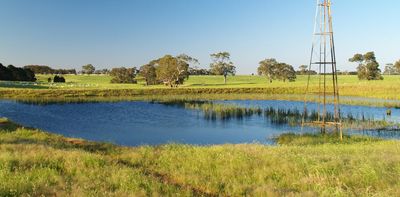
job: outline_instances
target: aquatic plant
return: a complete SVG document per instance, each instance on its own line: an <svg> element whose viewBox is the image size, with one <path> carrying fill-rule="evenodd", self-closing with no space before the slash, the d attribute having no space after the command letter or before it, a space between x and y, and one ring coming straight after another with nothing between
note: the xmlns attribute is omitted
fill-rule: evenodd
<svg viewBox="0 0 400 197"><path fill-rule="evenodd" d="M291 126L297 126L301 125L303 120L306 122L311 122L324 119L322 114L315 110L309 110L304 112L296 108L292 109L269 107L265 108L257 107L248 107L235 104L231 104L217 103L209 101L198 101L194 100L190 101L182 100L176 100L174 101L152 101L152 103L157 103L169 106L174 106L192 110L197 110L201 111L205 119L214 121L218 120L222 121L226 121L234 119L239 120L254 116L263 117L272 124L277 125L283 125L287 124ZM399 124L385 120L375 120L374 116L368 116L363 113L356 115L349 113L347 115L341 114L342 128L356 130L380 130L382 131L387 129L393 130L393 128L400 127ZM325 120L328 122L334 122L334 114L328 111L325 115ZM312 124L308 124L308 126L317 126Z"/></svg>

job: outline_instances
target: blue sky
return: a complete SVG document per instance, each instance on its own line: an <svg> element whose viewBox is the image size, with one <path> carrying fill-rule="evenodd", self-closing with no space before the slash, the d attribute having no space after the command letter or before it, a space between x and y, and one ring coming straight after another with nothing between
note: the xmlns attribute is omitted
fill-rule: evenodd
<svg viewBox="0 0 400 197"><path fill-rule="evenodd" d="M151 60L166 54L176 55L185 53L199 59L202 67L207 68L210 62L209 53L221 51L229 51L240 75L255 73L259 61L265 58L274 58L297 67L308 62L311 44L316 0L139 0L0 0L0 62L4 64L13 64L17 66L23 66L27 64L38 64L49 65L56 68L79 68L85 64L91 63L98 68L107 68L123 66L127 67L143 65ZM399 17L400 1L396 0L375 1L371 0L333 0L334 29L339 70L354 70L356 66L347 62L348 58L357 52L375 51L382 68L387 64L400 59L400 32Z"/></svg>

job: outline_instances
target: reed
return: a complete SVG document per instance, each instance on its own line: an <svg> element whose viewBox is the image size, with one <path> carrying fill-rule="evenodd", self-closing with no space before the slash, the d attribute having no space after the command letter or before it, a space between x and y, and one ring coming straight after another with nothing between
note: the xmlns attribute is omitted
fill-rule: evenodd
<svg viewBox="0 0 400 197"><path fill-rule="evenodd" d="M209 101L194 101L176 100L174 101L152 101L152 103L157 103L170 106L174 106L192 110L197 110L201 112L206 120L217 121L240 120L254 116L263 117L272 124L277 125L283 125L287 124L291 126L297 126L301 125L303 121L308 122L312 122L318 119L321 120L323 115L314 110L312 111L307 111L303 112L297 109L288 109L272 107L263 108L259 107L245 107L240 105L217 103ZM341 114L342 127L345 129L358 130L381 130L379 131L389 130L393 131L395 128L399 128L400 124L385 120L377 120L372 116L368 116L364 114L355 115L350 113L346 114ZM334 114L328 111L325 115L325 120L328 122L334 122Z"/></svg>

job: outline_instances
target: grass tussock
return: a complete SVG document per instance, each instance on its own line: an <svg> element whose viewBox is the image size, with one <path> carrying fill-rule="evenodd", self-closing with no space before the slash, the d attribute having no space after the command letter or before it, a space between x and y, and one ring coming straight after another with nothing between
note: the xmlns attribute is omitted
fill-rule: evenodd
<svg viewBox="0 0 400 197"><path fill-rule="evenodd" d="M310 134L308 133L304 134L300 134L286 133L288 134L283 134L275 138L275 141L280 145L302 146L309 145L335 144L340 145L344 144L365 143L370 143L382 141L382 139L377 138L373 137L353 135L353 136L348 135L344 135L342 140L340 140L340 138L339 134L335 133L321 134L322 133Z"/></svg>
<svg viewBox="0 0 400 197"><path fill-rule="evenodd" d="M397 179L400 175L400 143L396 141L386 141L360 137L346 137L344 143L338 142L329 136L303 135L304 136L286 135L281 137L281 143L287 145L273 147L255 144L210 146L205 147L175 144L159 146L124 147L67 138L37 130L18 127L14 130L6 132L0 127L0 196L68 196L73 195L96 196L240 196L244 195L259 196L398 196L400 192L400 183ZM3 120L1 124L12 124Z"/></svg>

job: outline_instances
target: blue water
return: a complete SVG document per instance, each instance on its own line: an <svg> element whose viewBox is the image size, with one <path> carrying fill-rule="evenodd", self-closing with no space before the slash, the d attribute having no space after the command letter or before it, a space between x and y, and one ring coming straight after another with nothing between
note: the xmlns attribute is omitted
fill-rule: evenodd
<svg viewBox="0 0 400 197"><path fill-rule="evenodd" d="M253 116L239 120L219 121L210 121L205 119L201 111L190 110L179 107L143 102L92 103L36 105L3 100L0 104L0 117L6 117L25 126L37 128L66 136L130 146L147 145L155 145L169 143L182 143L200 145L251 143L272 143L271 138L282 133L293 132L316 132L318 129L310 128L303 129L286 125L278 125L270 123L265 117ZM343 114L351 113L355 116L373 117L377 119L389 119L393 121L400 121L400 110L392 108L392 117L385 117L386 108L358 106L341 106ZM246 106L273 107L285 109L303 109L303 102L281 101L217 101L221 103L232 103ZM397 133L388 137L395 138L400 137ZM316 108L316 104L309 104L310 109ZM369 132L369 135L379 135L379 133ZM328 106L329 110L333 110L333 106Z"/></svg>

